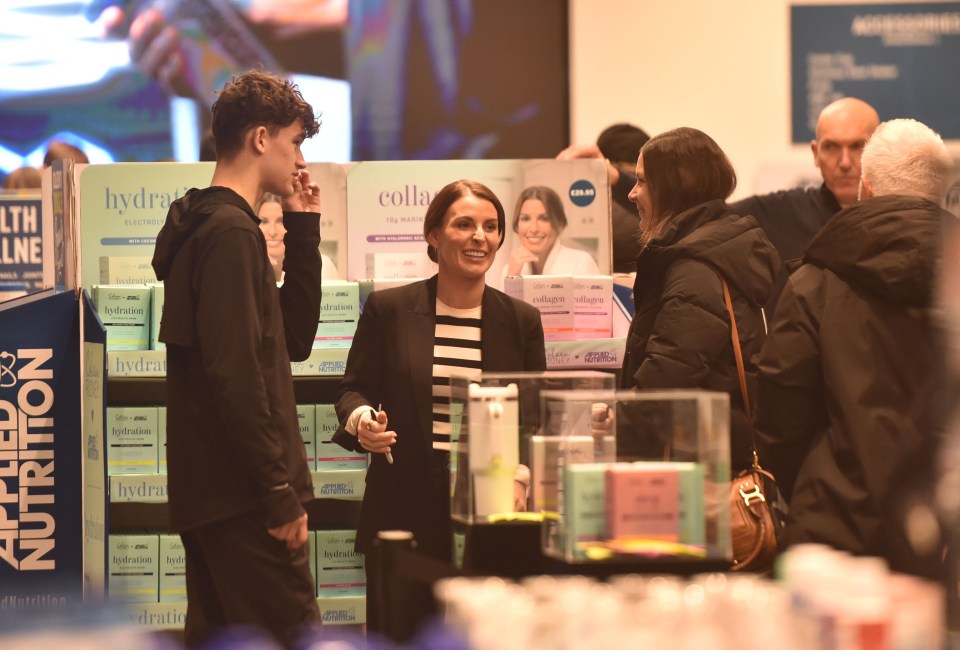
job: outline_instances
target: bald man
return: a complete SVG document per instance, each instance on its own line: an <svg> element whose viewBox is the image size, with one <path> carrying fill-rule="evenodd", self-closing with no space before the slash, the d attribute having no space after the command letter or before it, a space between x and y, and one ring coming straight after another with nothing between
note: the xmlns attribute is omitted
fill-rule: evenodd
<svg viewBox="0 0 960 650"><path fill-rule="evenodd" d="M862 100L848 97L834 101L821 111L816 128L816 137L810 144L815 166L819 168L823 182L818 188L796 188L763 195L752 196L730 204L734 214L754 216L778 251L788 268L797 266L796 260L802 258L810 242L831 217L841 209L856 202L860 175L860 163L862 150L879 123L879 116L874 108ZM784 276L766 306L769 320L785 281Z"/></svg>

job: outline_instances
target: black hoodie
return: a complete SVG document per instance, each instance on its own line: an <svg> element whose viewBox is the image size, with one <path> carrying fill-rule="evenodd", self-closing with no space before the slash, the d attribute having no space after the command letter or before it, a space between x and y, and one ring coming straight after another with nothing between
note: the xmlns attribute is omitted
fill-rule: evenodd
<svg viewBox="0 0 960 650"><path fill-rule="evenodd" d="M243 198L226 187L191 190L171 205L165 225L158 236L153 262L157 277L165 283L165 302L159 338L167 347L167 444L170 521L174 530L188 529L253 510L262 512L266 526L272 528L292 521L303 513L301 502L312 499L313 491L297 417L290 362L308 357L319 320L320 296L319 213L285 213L285 282L278 292L257 217Z"/></svg>

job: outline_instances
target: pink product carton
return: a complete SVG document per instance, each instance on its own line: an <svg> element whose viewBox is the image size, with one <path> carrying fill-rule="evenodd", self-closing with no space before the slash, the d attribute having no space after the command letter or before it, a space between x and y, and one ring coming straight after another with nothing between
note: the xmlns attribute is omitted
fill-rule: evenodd
<svg viewBox="0 0 960 650"><path fill-rule="evenodd" d="M612 465L605 471L607 532L610 539L641 538L698 545L705 544L705 526L703 468L699 463L651 461Z"/></svg>
<svg viewBox="0 0 960 650"><path fill-rule="evenodd" d="M540 311L545 340L571 340L575 339L574 324L574 303L573 276L507 276L504 281L504 290L508 295L532 304Z"/></svg>
<svg viewBox="0 0 960 650"><path fill-rule="evenodd" d="M573 276L574 312L574 337L579 340L612 338L613 279L609 276L594 275L590 276Z"/></svg>

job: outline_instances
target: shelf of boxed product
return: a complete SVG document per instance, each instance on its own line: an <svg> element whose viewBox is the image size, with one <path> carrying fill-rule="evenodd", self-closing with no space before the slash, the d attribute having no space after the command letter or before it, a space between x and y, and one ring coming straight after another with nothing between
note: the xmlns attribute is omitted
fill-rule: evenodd
<svg viewBox="0 0 960 650"><path fill-rule="evenodd" d="M130 534L112 534L109 539L109 598L126 616L130 623L154 629L182 629L185 622L187 603L184 548L179 535L138 531ZM315 580L317 601L324 624L352 625L365 623L366 582L363 556L354 551L355 530L310 530L308 538L308 554L311 573Z"/></svg>
<svg viewBox="0 0 960 650"><path fill-rule="evenodd" d="M186 619L187 601L180 602L158 602L125 604L124 609L126 620L130 623L152 630L182 630ZM354 596L317 597L323 625L362 625L366 623L366 598L363 594Z"/></svg>
<svg viewBox="0 0 960 650"><path fill-rule="evenodd" d="M164 349L138 350L127 350L107 349L107 375L112 378L162 378L166 376L166 353ZM348 348L325 348L323 349L314 349L305 361L291 363L292 372L295 377L318 376L341 376L345 370Z"/></svg>
<svg viewBox="0 0 960 650"><path fill-rule="evenodd" d="M112 504L123 503L138 503L147 504L167 502L167 474L117 474L109 476L110 488L110 500ZM331 498L360 501L363 497L366 469L345 469L343 470L324 470L311 472L314 486L314 495L318 498Z"/></svg>
<svg viewBox="0 0 960 650"><path fill-rule="evenodd" d="M605 370L620 369L626 342L624 338L604 338L579 340L549 340L545 342L546 357L548 369L594 369ZM110 379L164 378L166 374L166 359L165 350L107 350L107 374ZM321 377L334 377L338 379L345 371L349 348L325 348L313 350L306 361L290 363L295 378Z"/></svg>

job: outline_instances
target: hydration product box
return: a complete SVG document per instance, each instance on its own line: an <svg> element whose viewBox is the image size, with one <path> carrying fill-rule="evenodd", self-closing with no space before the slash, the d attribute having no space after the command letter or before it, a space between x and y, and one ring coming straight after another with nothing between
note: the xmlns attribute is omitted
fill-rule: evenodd
<svg viewBox="0 0 960 650"><path fill-rule="evenodd" d="M150 310L151 315L150 322L150 349L158 350L165 349L165 345L158 340L163 312L165 289L163 284L150 284L151 293Z"/></svg>
<svg viewBox="0 0 960 650"><path fill-rule="evenodd" d="M316 470L316 446L317 442L316 429L316 417L314 405L308 405L298 404L296 408L297 412L299 429L303 440L305 454L308 468L311 470Z"/></svg>
<svg viewBox="0 0 960 650"><path fill-rule="evenodd" d="M355 282L325 280L322 284L321 308L317 331L314 339L313 348L350 348L355 332L360 313L359 298L359 285Z"/></svg>
<svg viewBox="0 0 960 650"><path fill-rule="evenodd" d="M157 535L109 535L109 566L108 593L110 600L117 602L136 603L158 602L159 572L159 540Z"/></svg>
<svg viewBox="0 0 960 650"><path fill-rule="evenodd" d="M157 406L157 423L158 473L167 474L167 428L166 424L167 406Z"/></svg>
<svg viewBox="0 0 960 650"><path fill-rule="evenodd" d="M340 424L333 404L317 404L315 406L316 428L316 470L320 471L348 469L365 469L367 465L367 454L347 450L333 442L333 436Z"/></svg>
<svg viewBox="0 0 960 650"><path fill-rule="evenodd" d="M158 415L156 407L108 407L106 426L108 469L108 474L147 474L158 473Z"/></svg>
<svg viewBox="0 0 960 650"><path fill-rule="evenodd" d="M99 258L100 272L99 282L103 285L147 285L157 282L156 275L151 262L151 258L146 256L102 256Z"/></svg>
<svg viewBox="0 0 960 650"><path fill-rule="evenodd" d="M97 312L107 331L107 350L149 350L150 330L150 288L143 285L99 285L93 287L93 299Z"/></svg>
<svg viewBox="0 0 960 650"><path fill-rule="evenodd" d="M185 602L187 598L185 574L185 556L182 541L179 535L163 534L159 536L159 602Z"/></svg>
<svg viewBox="0 0 960 650"><path fill-rule="evenodd" d="M364 555L355 551L356 530L321 530L316 532L316 573L317 595L321 597L365 595L366 591L366 580Z"/></svg>

